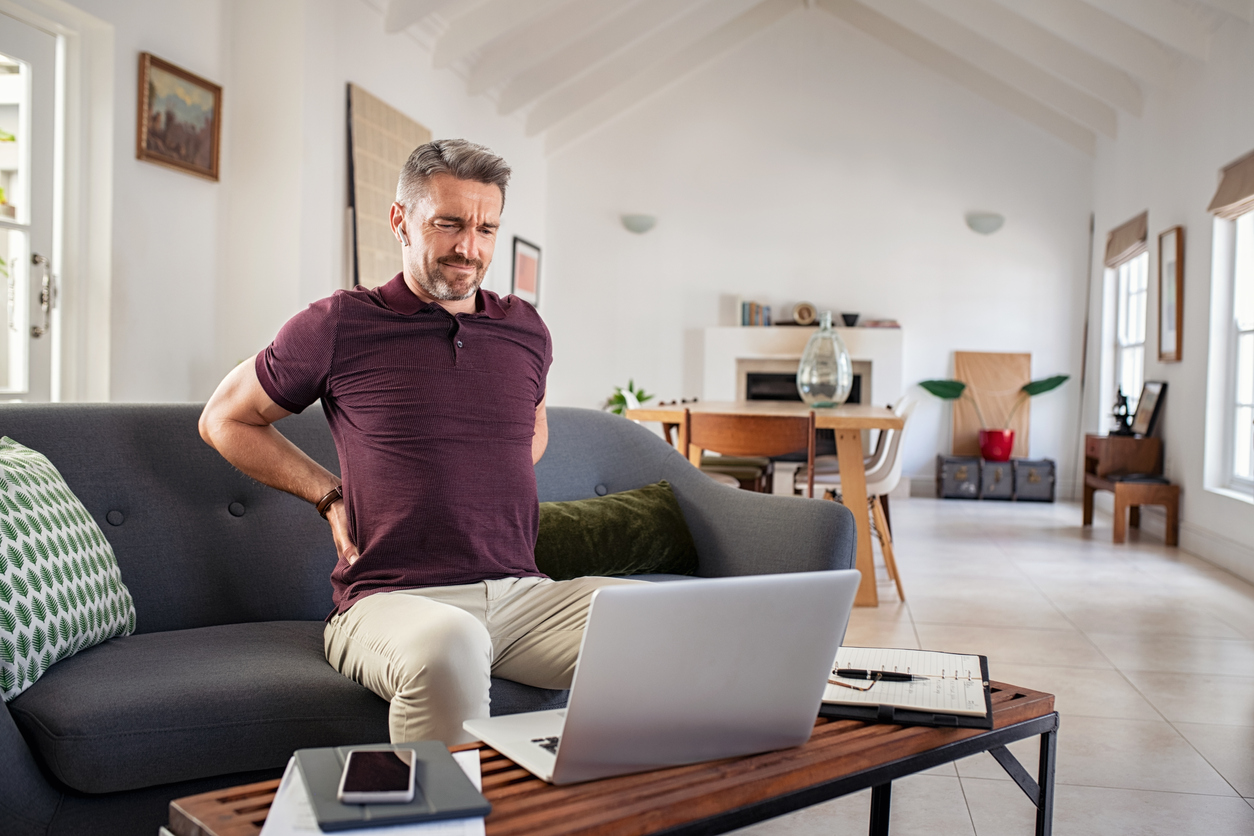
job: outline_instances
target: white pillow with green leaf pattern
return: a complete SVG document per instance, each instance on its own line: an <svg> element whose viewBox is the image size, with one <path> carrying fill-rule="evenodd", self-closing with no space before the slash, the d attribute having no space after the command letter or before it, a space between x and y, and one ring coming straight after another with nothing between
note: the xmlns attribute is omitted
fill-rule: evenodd
<svg viewBox="0 0 1254 836"><path fill-rule="evenodd" d="M35 682L51 665L79 651L113 637L133 633L136 618L133 601L123 582L113 551L94 520L69 489L60 473L45 456L6 437L0 439L0 694L7 703Z"/></svg>

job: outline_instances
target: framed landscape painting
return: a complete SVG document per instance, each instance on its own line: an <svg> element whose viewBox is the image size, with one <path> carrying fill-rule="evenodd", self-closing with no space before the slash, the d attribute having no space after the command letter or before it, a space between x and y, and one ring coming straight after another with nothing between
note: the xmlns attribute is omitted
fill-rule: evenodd
<svg viewBox="0 0 1254 836"><path fill-rule="evenodd" d="M1179 362L1182 356L1184 227L1177 226L1159 234L1159 362Z"/></svg>
<svg viewBox="0 0 1254 836"><path fill-rule="evenodd" d="M513 239L513 266L511 292L534 306L538 306L540 251L539 247L515 235Z"/></svg>
<svg viewBox="0 0 1254 836"><path fill-rule="evenodd" d="M221 87L148 53L139 53L139 68L137 136L137 158L171 167L215 181L219 180L219 154L221 115Z"/></svg>

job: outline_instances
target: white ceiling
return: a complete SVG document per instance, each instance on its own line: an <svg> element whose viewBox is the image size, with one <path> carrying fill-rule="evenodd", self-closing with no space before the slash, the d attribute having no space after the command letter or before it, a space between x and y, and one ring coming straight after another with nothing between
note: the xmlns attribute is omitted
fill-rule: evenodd
<svg viewBox="0 0 1254 836"><path fill-rule="evenodd" d="M547 150L555 151L657 91L685 77L784 16L804 9L825 11L1090 155L1099 136L1115 137L1120 112L1139 118L1146 89L1167 85L1181 64L1207 62L1211 38L1220 27L1254 25L1254 0L374 0L383 5L385 31L407 33L429 52L435 68L450 68L464 78L469 94L491 98L503 115L518 114L530 135L544 134Z"/></svg>

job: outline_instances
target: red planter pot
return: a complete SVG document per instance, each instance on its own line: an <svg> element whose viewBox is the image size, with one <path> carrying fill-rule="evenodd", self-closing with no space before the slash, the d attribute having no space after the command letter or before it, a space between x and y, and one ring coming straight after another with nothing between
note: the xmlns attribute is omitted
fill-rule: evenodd
<svg viewBox="0 0 1254 836"><path fill-rule="evenodd" d="M981 429L978 438L982 457L988 461L1002 462L1010 460L1014 442L1015 431L1008 429Z"/></svg>

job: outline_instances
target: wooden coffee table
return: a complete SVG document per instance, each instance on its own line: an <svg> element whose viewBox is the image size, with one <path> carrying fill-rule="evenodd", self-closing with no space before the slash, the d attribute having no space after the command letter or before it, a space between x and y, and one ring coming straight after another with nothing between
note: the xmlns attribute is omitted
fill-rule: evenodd
<svg viewBox="0 0 1254 836"><path fill-rule="evenodd" d="M690 835L722 833L856 791L872 787L870 834L888 834L892 780L982 752L990 752L1037 807L1036 835L1051 834L1058 715L1053 710L1053 695L993 682L994 728L990 730L918 727L818 719L811 740L802 747L560 787L544 783L494 750L473 743L453 750L480 748L484 792L494 807L486 820L487 836L639 836L662 833ZM170 806L169 829L176 836L256 836L280 782L275 780L174 800ZM1039 734L1041 741L1037 778L1033 779L1005 746Z"/></svg>

